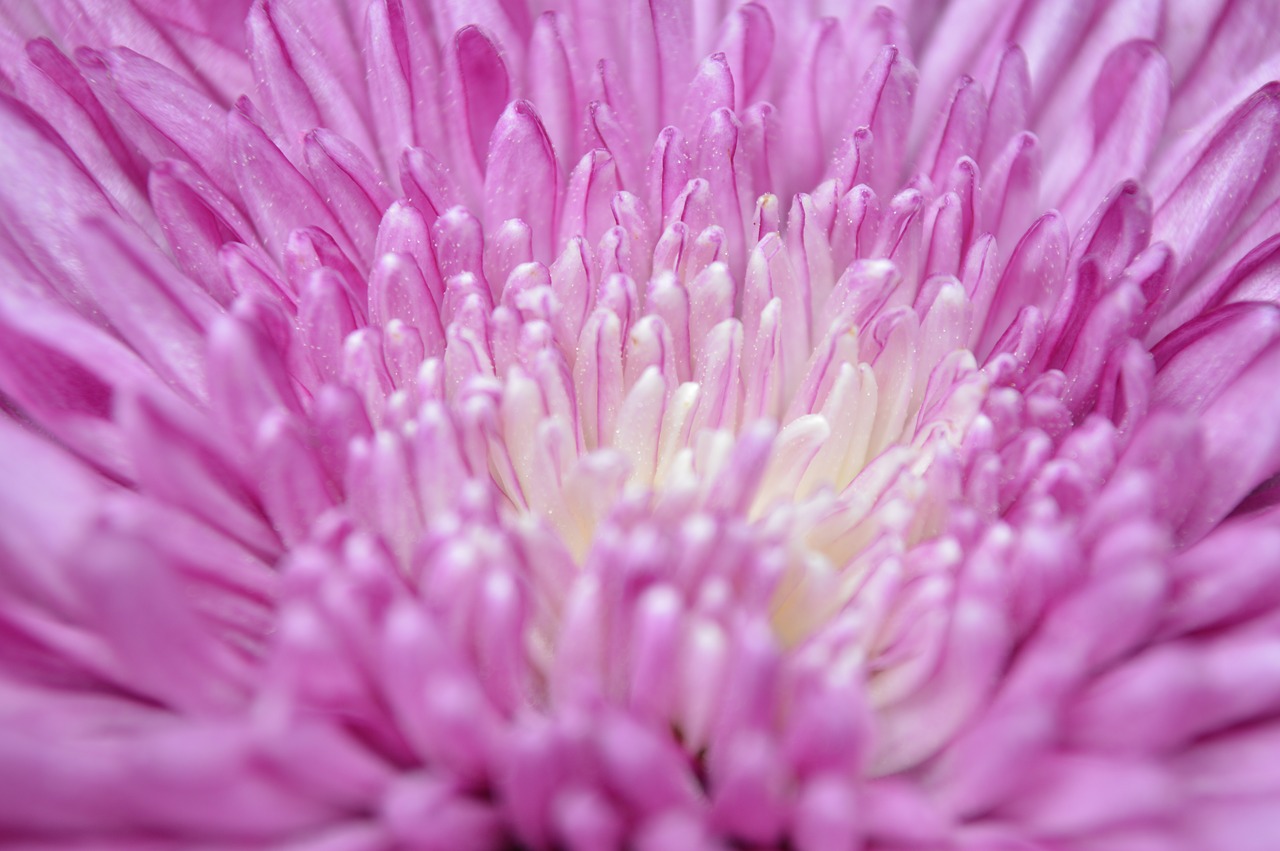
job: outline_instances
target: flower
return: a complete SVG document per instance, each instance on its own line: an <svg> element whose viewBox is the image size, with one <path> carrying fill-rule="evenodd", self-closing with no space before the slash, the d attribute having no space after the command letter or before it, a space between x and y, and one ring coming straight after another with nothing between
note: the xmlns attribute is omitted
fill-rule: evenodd
<svg viewBox="0 0 1280 851"><path fill-rule="evenodd" d="M1265 0L830 3L691 1L525 3L518 0L261 0L212 4L147 0L53 0L0 10L0 835L68 846L473 849L1272 849L1280 846L1280 512L1280 327L1275 274L1280 238L1280 7Z"/></svg>

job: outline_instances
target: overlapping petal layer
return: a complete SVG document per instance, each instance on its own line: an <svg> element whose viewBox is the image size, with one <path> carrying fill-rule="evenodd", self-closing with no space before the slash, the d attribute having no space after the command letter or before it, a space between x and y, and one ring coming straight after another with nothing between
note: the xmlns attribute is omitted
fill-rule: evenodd
<svg viewBox="0 0 1280 851"><path fill-rule="evenodd" d="M0 833L35 842L362 849L1260 849L1280 844L1273 750L1280 735L1280 513L1280 326L1274 257L1280 225L1280 69L1269 2L853 2L280 0L219 4L63 0L0 10L0 632Z"/></svg>

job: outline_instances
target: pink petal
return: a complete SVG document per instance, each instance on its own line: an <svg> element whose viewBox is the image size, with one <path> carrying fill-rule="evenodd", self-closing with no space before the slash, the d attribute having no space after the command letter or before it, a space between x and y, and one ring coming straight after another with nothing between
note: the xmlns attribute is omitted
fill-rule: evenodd
<svg viewBox="0 0 1280 851"><path fill-rule="evenodd" d="M82 254L87 265L117 269L116 286L98 291L97 300L103 312L133 349L175 389L192 399L203 399L207 392L205 367L202 356L205 330L222 311L220 307L199 287L179 272L149 242L132 234L114 220L86 223L83 229Z"/></svg>
<svg viewBox="0 0 1280 851"><path fill-rule="evenodd" d="M137 113L147 129L165 144L173 146L198 169L205 171L218 190L225 193L234 192L235 182L226 159L221 110L204 92L159 63L121 47L101 57L119 98ZM147 146L143 139L133 138L133 143L145 151Z"/></svg>
<svg viewBox="0 0 1280 851"><path fill-rule="evenodd" d="M1195 509L1179 530L1183 541L1196 541L1226 515L1255 487L1274 475L1280 464L1280 441L1269 430L1252 427L1253 418L1267 419L1266 407L1274 396L1268 389L1280 364L1280 346L1272 344L1255 358L1212 403L1202 416L1204 426L1206 465L1210 472ZM1249 417L1242 417L1240 412L1246 409L1251 412Z"/></svg>
<svg viewBox="0 0 1280 851"><path fill-rule="evenodd" d="M875 139L882 140L875 150L875 166L869 186L879 195L889 197L903 179L907 158L905 146L889 141L906 139L913 110L913 103L919 77L914 67L896 48L889 46L882 50L864 76L859 93L855 116L856 126L867 126Z"/></svg>
<svg viewBox="0 0 1280 851"><path fill-rule="evenodd" d="M88 532L98 505L109 489L106 481L52 443L6 419L0 427L4 432L3 451L4 477L0 495L6 515L15 521L5 524L0 535L0 548L6 560L5 597L10 600L19 595L35 599L54 612L77 608L80 593L60 565ZM51 504L63 506L62 512L40 512L38 507Z"/></svg>
<svg viewBox="0 0 1280 851"><path fill-rule="evenodd" d="M920 164L926 167L935 185L941 182L961 156L976 157L983 142L983 136L987 120L987 101L982 86L967 76L958 81L950 104L931 139L924 144Z"/></svg>
<svg viewBox="0 0 1280 851"><path fill-rule="evenodd" d="M125 438L112 421L114 395L119 387L144 387L159 391L163 387L155 374L122 344L98 328L59 308L10 294L0 304L0 353L0 388L13 401L70 448L119 477L133 479L132 464L124 444Z"/></svg>
<svg viewBox="0 0 1280 851"><path fill-rule="evenodd" d="M576 92L565 36L566 24L562 13L550 11L538 16L530 40L525 77L528 84L527 96L535 104L543 122L553 150L557 151L566 161L577 155L578 150L574 144L578 118L582 111Z"/></svg>
<svg viewBox="0 0 1280 851"><path fill-rule="evenodd" d="M1145 761L1105 756L1064 753L1042 759L1032 768L1023 792L1009 806L1011 814L1038 834L1050 836L1087 836L1104 828L1150 819L1168 814L1177 806L1178 798L1173 778L1157 766Z"/></svg>
<svg viewBox="0 0 1280 851"><path fill-rule="evenodd" d="M232 202L187 164L173 160L164 160L152 169L148 183L148 195L171 252L182 271L202 285L221 306L228 307L234 296L223 276L218 252L225 242L256 243L253 229Z"/></svg>
<svg viewBox="0 0 1280 851"><path fill-rule="evenodd" d="M1153 236L1182 248L1178 275L1172 286L1170 305L1176 305L1190 290L1198 274L1213 257L1219 243L1232 227L1253 193L1244 190L1273 164L1280 147L1277 129L1280 125L1280 87L1269 85L1256 92L1237 108L1204 146L1188 155L1175 172L1155 186L1156 213ZM1207 217L1199 213L1207 207L1214 209L1215 215Z"/></svg>
<svg viewBox="0 0 1280 851"><path fill-rule="evenodd" d="M1221 391L1280 335L1280 311L1271 305L1245 302L1206 313L1162 340L1152 351L1157 370L1154 401L1198 413L1205 411Z"/></svg>
<svg viewBox="0 0 1280 851"><path fill-rule="evenodd" d="M1273 511L1228 521L1198 543L1179 555L1172 565L1175 572L1175 591L1166 618L1168 632L1178 634L1242 622L1268 611L1280 597L1280 579L1274 567L1280 546L1280 533L1275 529Z"/></svg>
<svg viewBox="0 0 1280 851"><path fill-rule="evenodd" d="M455 34L451 43L448 65L454 88L453 100L447 106L459 126L465 129L455 156L463 168L469 160L478 169L482 168L493 129L509 98L510 82L505 64L497 47L483 31L475 26L466 26Z"/></svg>
<svg viewBox="0 0 1280 851"><path fill-rule="evenodd" d="M560 217L560 240L567 240L575 236L581 236L590 245L597 245L606 230L614 224L610 206L612 199L622 187L614 161L605 151L598 149L585 154L571 173Z"/></svg>
<svg viewBox="0 0 1280 851"><path fill-rule="evenodd" d="M80 239L79 222L86 218L115 218L115 212L102 190L48 124L24 105L7 97L0 99L0 143L5 153L0 159L0 206L5 212L6 229L16 243L13 250L40 275L35 283L89 314L94 300L86 280L87 270L78 259ZM23 203L32 199L42 199L40 204Z"/></svg>
<svg viewBox="0 0 1280 851"><path fill-rule="evenodd" d="M732 79L737 81L736 98L732 108L739 110L754 103L766 76L772 59L776 36L775 27L767 8L757 3L748 3L733 12L726 22L718 50L724 54L728 62Z"/></svg>
<svg viewBox="0 0 1280 851"><path fill-rule="evenodd" d="M145 224L152 214L147 211L139 188L145 171L140 155L126 145L87 82L73 63L46 39L36 39L25 45L31 72L20 75L16 82L24 100L44 116L63 138L72 140L71 147L97 180L137 222Z"/></svg>
<svg viewBox="0 0 1280 851"><path fill-rule="evenodd" d="M1055 168L1046 187L1048 197L1063 197L1064 211L1073 222L1087 214L1092 200L1119 180L1144 176L1152 154L1161 137L1169 100L1168 68L1164 58L1147 42L1127 42L1110 54L1101 69L1090 100L1093 135L1091 145L1081 140L1063 144L1054 157ZM1078 175L1069 183L1066 175Z"/></svg>
<svg viewBox="0 0 1280 851"><path fill-rule="evenodd" d="M1031 85L1026 56L1017 44L1009 46L1001 56L991 93L978 161L984 169L988 168L1011 138L1027 128L1030 109Z"/></svg>
<svg viewBox="0 0 1280 851"><path fill-rule="evenodd" d="M495 232L507 219L522 219L532 228L534 236L534 257L543 262L551 262L556 228L556 204L559 182L555 151L538 115L528 101L514 101L503 113L494 130L485 172L485 221L488 231Z"/></svg>
<svg viewBox="0 0 1280 851"><path fill-rule="evenodd" d="M258 509L245 478L230 455L228 447L220 440L201 434L190 420L192 414L172 404L159 404L154 400L137 396L121 399L118 416L127 434L140 486L146 492L188 511L260 553L271 554L278 552L278 540Z"/></svg>
<svg viewBox="0 0 1280 851"><path fill-rule="evenodd" d="M391 203L391 194L359 149L341 136L323 129L316 129L307 133L303 141L303 158L313 185L358 251L361 259L367 259L372 253L374 237L383 212Z"/></svg>
<svg viewBox="0 0 1280 851"><path fill-rule="evenodd" d="M672 117L696 59L692 54L692 25L691 4L686 0L631 0L629 11L632 24L629 30L630 48L633 59L633 90L644 92L654 89L652 99L639 105L643 119L640 130L647 136Z"/></svg>
<svg viewBox="0 0 1280 851"><path fill-rule="evenodd" d="M1024 306L1034 306L1043 313L1050 313L1058 301L1064 286L1064 275L1068 252L1067 228L1060 215L1050 212L1038 220L1017 245L1013 252L986 314L983 337L976 352L981 359L1009 325L1017 311Z"/></svg>
<svg viewBox="0 0 1280 851"><path fill-rule="evenodd" d="M228 113L227 133L230 155L237 166L235 172L238 189L248 213L264 243L269 249L278 254L283 252L289 232L295 227L310 225L319 227L336 240L351 257L359 256L347 238L340 224L309 183L288 160L249 115L239 108Z"/></svg>

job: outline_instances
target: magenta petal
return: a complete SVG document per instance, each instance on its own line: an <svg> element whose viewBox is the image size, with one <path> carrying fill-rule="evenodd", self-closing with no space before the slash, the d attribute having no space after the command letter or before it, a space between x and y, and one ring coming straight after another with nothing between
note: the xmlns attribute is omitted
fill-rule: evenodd
<svg viewBox="0 0 1280 851"><path fill-rule="evenodd" d="M928 128L928 120L939 113L957 78L966 73L974 74L985 67L995 67L1007 45L1013 41L1010 30L1024 7L993 0L985 0L975 5L948 5L939 11L931 23L935 34L946 34L946 41L939 44L944 49L928 50L920 57L921 81L922 85L912 139L919 139ZM1025 52L1021 61L1026 65Z"/></svg>
<svg viewBox="0 0 1280 851"><path fill-rule="evenodd" d="M454 311L449 309L450 296L460 298L462 293L475 291L487 306L492 305L502 282L489 282L483 277L484 233L481 223L465 207L453 207L436 220L431 228L439 273L445 280L445 293L441 303L442 318L451 322Z"/></svg>
<svg viewBox="0 0 1280 851"><path fill-rule="evenodd" d="M958 82L949 107L935 132L934 138L923 145L922 165L928 166L932 159L932 164L928 172L935 184L941 183L956 161L963 156L976 157L983 143L983 136L987 120L987 100L980 84L967 77L962 77Z"/></svg>
<svg viewBox="0 0 1280 851"><path fill-rule="evenodd" d="M220 305L227 308L234 297L221 271L218 251L224 243L232 241L244 243L256 242L254 231L232 201L210 184L192 167L179 161L167 160L159 163L152 169L148 183L148 194L163 233L180 268L203 286Z"/></svg>
<svg viewBox="0 0 1280 851"><path fill-rule="evenodd" d="M670 274L653 277L650 283L646 298L654 316L662 321L671 333L673 348L672 357L675 365L676 375L680 381L687 381L691 373L690 305L688 291Z"/></svg>
<svg viewBox="0 0 1280 851"><path fill-rule="evenodd" d="M442 354L444 347L445 331L427 285L413 260L403 255L389 253L382 256L375 265L370 275L369 318L372 324L384 326L396 318L418 332L429 356Z"/></svg>
<svg viewBox="0 0 1280 851"><path fill-rule="evenodd" d="M1177 747L1255 717L1269 715L1280 700L1280 691L1268 673L1274 638L1236 635L1200 641L1192 640L1173 642L1102 677L1081 699L1072 718L1076 741L1098 747L1137 753ZM1144 719L1142 724L1130 726L1125 719Z"/></svg>
<svg viewBox="0 0 1280 851"><path fill-rule="evenodd" d="M551 262L554 236L557 232L556 203L559 180L555 151L538 115L528 101L514 101L503 113L494 129L485 170L485 225L493 233L508 219L521 219L529 225L534 235L534 257L543 262Z"/></svg>
<svg viewBox="0 0 1280 851"><path fill-rule="evenodd" d="M1153 152L1159 142L1169 101L1168 69L1164 59L1149 43L1130 42L1115 49L1101 68L1091 99L1092 145L1079 141L1065 144L1055 158L1055 168L1049 175L1046 191L1052 197L1062 196L1064 212L1072 222L1086 214L1093 199L1119 180L1144 175ZM1070 174L1078 175L1070 184L1065 178Z"/></svg>
<svg viewBox="0 0 1280 851"><path fill-rule="evenodd" d="M247 20L247 26L251 57L256 77L265 81L264 93L267 104L277 121L292 138L321 123L317 107L306 84L294 66L274 15L275 7L264 2L254 4Z"/></svg>
<svg viewBox="0 0 1280 851"><path fill-rule="evenodd" d="M639 815L658 814L666 809L689 807L695 800L693 781L683 754L662 739L629 719L620 716L604 720L599 742L600 757L607 781L617 795Z"/></svg>
<svg viewBox="0 0 1280 851"><path fill-rule="evenodd" d="M244 445L251 445L262 417L277 407L301 414L301 406L285 368L282 353L266 328L253 319L251 302L243 302L244 312L238 303L236 313L220 317L210 330L208 340L209 395L212 408L223 424Z"/></svg>
<svg viewBox="0 0 1280 851"><path fill-rule="evenodd" d="M916 789L894 778L880 778L862 788L859 800L865 815L865 830L868 836L891 844L926 845L934 844L949 831L945 816L933 810L930 805Z"/></svg>
<svg viewBox="0 0 1280 851"><path fill-rule="evenodd" d="M332 506L333 501L323 469L297 422L281 410L264 419L259 429L255 447L256 466L266 510L286 546L294 546L306 540L310 527L323 511Z"/></svg>
<svg viewBox="0 0 1280 851"><path fill-rule="evenodd" d="M1276 303L1280 300L1280 276L1277 261L1280 257L1280 239L1273 237L1261 245L1237 264L1226 278L1217 300L1231 303L1249 301Z"/></svg>
<svg viewBox="0 0 1280 851"><path fill-rule="evenodd" d="M795 821L793 829L796 847L804 851L837 851L848 847L855 842L861 825L858 816L847 803L853 792L847 782L838 777L824 777L807 784L799 796L794 817Z"/></svg>
<svg viewBox="0 0 1280 851"><path fill-rule="evenodd" d="M255 4L266 24L259 24L265 42L275 40L266 49L270 55L263 67L255 70L258 79L281 82L281 89L276 93L273 83L267 83L268 97L291 151L293 141L317 125L322 125L350 139L367 153L374 149L361 97L364 91L363 66L358 60L357 45L347 32L336 11L324 16L306 14L297 0L259 0Z"/></svg>
<svg viewBox="0 0 1280 851"><path fill-rule="evenodd" d="M83 552L78 556L77 573L82 589L93 597L95 625L112 648L131 681L126 684L176 708L197 712L220 711L236 705L243 699L243 682L235 681L244 675L243 661L235 659L229 649L203 628L180 598L181 589L153 551L139 541L100 530L83 541Z"/></svg>
<svg viewBox="0 0 1280 851"><path fill-rule="evenodd" d="M1003 246L1015 244L1031 223L1041 191L1042 157L1039 141L1032 133L1023 132L1015 135L1008 143L985 174L980 219L981 227L995 235L999 244Z"/></svg>
<svg viewBox="0 0 1280 851"><path fill-rule="evenodd" d="M583 328L579 346L581 352L575 367L575 383L584 437L588 447L604 446L611 442L623 391L623 377L621 369L622 325L617 314L608 309L598 308L588 318Z"/></svg>
<svg viewBox="0 0 1280 851"><path fill-rule="evenodd" d="M220 108L213 101L183 78L157 63L126 49L116 49L103 57L113 85L120 98L138 113L150 131L185 155L192 164L206 172L219 191L226 193L234 191L235 182L226 159Z"/></svg>
<svg viewBox="0 0 1280 851"><path fill-rule="evenodd" d="M633 60L633 85L637 91L650 93L647 102L639 105L649 134L661 123L661 115L673 115L696 59L692 52L692 8L688 0L632 0L628 5L633 23L628 32Z"/></svg>
<svg viewBox="0 0 1280 851"><path fill-rule="evenodd" d="M52 741L68 742L68 737L6 735L4 746L7 785L32 789L36 794L12 797L13 811L4 813L5 821L19 830L50 835L84 833L127 835L131 832L195 832L222 839L258 841L320 826L331 812L286 789L255 766L243 733L224 722L195 722L192 737L161 716L142 717L134 730L104 735L76 735L56 759L48 759ZM214 804L224 813L215 821L191 801ZM46 780L37 787L8 779L38 775ZM71 809L78 814L73 821L66 817Z"/></svg>
<svg viewBox="0 0 1280 851"><path fill-rule="evenodd" d="M663 224L669 224L671 213L677 197L684 189L690 175L690 164L683 135L675 127L666 127L658 135L648 166L649 183L647 201L649 208L660 217Z"/></svg>
<svg viewBox="0 0 1280 851"><path fill-rule="evenodd" d="M1027 786L1010 806L1016 817L1040 833L1051 836L1087 836L1106 827L1166 816L1177 806L1178 797L1173 779L1150 762L1104 756L1086 756L1067 753L1043 759L1032 770Z"/></svg>
<svg viewBox="0 0 1280 851"><path fill-rule="evenodd" d="M1178 276L1173 285L1170 301L1174 306L1187 293L1197 274L1213 256L1213 250L1234 224L1253 194L1244 187L1251 187L1258 176L1274 166L1280 147L1280 87L1271 84L1256 92L1237 108L1202 148L1192 152L1175 173L1157 185L1154 237L1183 247ZM1214 208L1216 214L1206 217L1199 212L1208 207Z"/></svg>
<svg viewBox="0 0 1280 851"><path fill-rule="evenodd" d="M577 121L582 111L577 95L564 32L566 24L563 14L556 12L544 12L538 19L533 28L527 59L528 67L526 75L529 87L527 95L536 106L554 150L567 160L571 159L577 152L573 143L577 128Z"/></svg>
<svg viewBox="0 0 1280 851"><path fill-rule="evenodd" d="M879 196L888 197L902 178L906 162L906 149L900 142L907 136L918 79L917 71L896 48L890 46L883 49L864 76L858 96L859 100L855 119L858 125L869 127L874 139L882 141L876 146L876 164L870 186Z"/></svg>
<svg viewBox="0 0 1280 851"><path fill-rule="evenodd" d="M392 0L379 0L368 4L365 14L365 50L370 91L377 94L370 98L374 112L374 121L383 151L399 151L414 144L416 135L415 116L414 67L407 15L403 4ZM424 38L414 41L430 44L429 40Z"/></svg>
<svg viewBox="0 0 1280 851"><path fill-rule="evenodd" d="M451 108L458 125L465 129L461 148L455 154L463 163L469 154L478 169L483 166L490 137L509 96L510 84L505 64L497 47L482 30L473 25L459 30L452 39L449 66L455 87Z"/></svg>
<svg viewBox="0 0 1280 851"><path fill-rule="evenodd" d="M111 421L114 395L120 387L162 389L159 378L128 349L99 329L52 306L11 296L0 303L0 353L0 390L71 448L112 473L127 480L133 478L132 465L124 445L125 438Z"/></svg>
<svg viewBox="0 0 1280 851"><path fill-rule="evenodd" d="M192 601L190 606L202 622L238 647L250 662L261 649L271 622L271 610L279 594L280 576L272 567L232 539L180 509L147 498L122 498L108 501L103 512L104 526L116 533L131 537L152 550L168 563Z"/></svg>
<svg viewBox="0 0 1280 851"><path fill-rule="evenodd" d="M1251 796L1228 796L1214 797L1204 801L1183 821L1185 831L1199 847L1232 847L1247 851L1260 851L1280 840L1280 830L1271 818L1267 795Z"/></svg>
<svg viewBox="0 0 1280 851"><path fill-rule="evenodd" d="M383 212L390 204L392 199L389 190L380 180L369 162L355 146L336 134L323 129L307 132L303 144L303 157L313 185L360 254L361 259L367 259L372 253L374 237Z"/></svg>
<svg viewBox="0 0 1280 851"><path fill-rule="evenodd" d="M701 170L711 176L709 181L718 220L725 232L729 258L740 257L745 253L743 214L744 204L749 202L749 197L742 190L737 172L741 167L736 155L741 137L741 126L729 109L720 108L708 115L702 126L697 160Z"/></svg>
<svg viewBox="0 0 1280 851"><path fill-rule="evenodd" d="M492 273L485 273L496 280L504 280L501 296L501 306L516 312L525 323L532 323L535 319L550 323L559 308L552 287L550 272L546 266L528 259L531 252L528 248L527 230L513 226L503 231L516 234L514 240L518 246L509 248L510 254L494 262L495 268ZM534 329L526 327L516 329L530 332Z"/></svg>
<svg viewBox="0 0 1280 851"><path fill-rule="evenodd" d="M1056 79L1052 94L1038 118L1038 129L1047 136L1058 136L1073 122L1087 101L1101 70L1120 45L1137 41L1155 41L1166 28L1166 11L1158 0L1124 0L1098 8L1083 33L1079 42L1064 61Z"/></svg>
<svg viewBox="0 0 1280 851"><path fill-rule="evenodd" d="M139 154L126 145L101 104L76 66L48 40L41 38L27 43L26 50L31 69L24 68L15 82L27 102L53 126L63 138L73 140L69 144L102 186L140 223L145 223L150 217L139 191L145 167Z"/></svg>
<svg viewBox="0 0 1280 851"><path fill-rule="evenodd" d="M289 232L297 226L316 225L335 238L351 256L358 256L337 220L312 187L253 120L242 109L233 109L228 116L228 137L230 154L234 163L240 165L236 170L237 184L248 213L264 243L273 251L279 253L283 251Z"/></svg>
<svg viewBox="0 0 1280 851"><path fill-rule="evenodd" d="M289 282L281 278L266 252L260 248L240 243L231 242L223 244L219 254L223 275L230 289L235 296L259 297L277 305L280 310L287 314L292 313L297 297Z"/></svg>
<svg viewBox="0 0 1280 851"><path fill-rule="evenodd" d="M1259 414L1259 404L1270 405L1275 396L1268 390L1280 365L1280 347L1272 343L1220 393L1202 416L1204 426L1206 463L1209 475L1195 508L1179 530L1184 540L1195 541L1233 509L1250 491L1280 470L1280 438L1270 430L1252 427L1253 416L1266 422L1266 408ZM1245 409L1252 413L1248 417L1240 415Z"/></svg>
<svg viewBox="0 0 1280 851"><path fill-rule="evenodd" d="M362 405L362 401L353 389L333 384L327 384L320 389L315 401L315 407L310 416L316 438L316 452L331 481L339 481L345 472L349 453L354 438L368 438L372 432L370 420Z"/></svg>
<svg viewBox="0 0 1280 851"><path fill-rule="evenodd" d="M80 595L60 564L88 532L98 505L109 491L107 482L55 445L7 419L3 423L3 462L6 473L0 495L6 514L15 521L5 524L0 534L0 551L12 568L5 573L4 591L6 601L27 597L42 601L51 613L79 608ZM65 510L54 514L37 512L38 505L61 504Z"/></svg>
<svg viewBox="0 0 1280 851"><path fill-rule="evenodd" d="M715 786L712 804L711 821L723 833L751 842L766 843L775 841L782 832L786 817L781 763L774 745L763 735L744 735L735 740L726 763L719 771L720 776L712 779Z"/></svg>
<svg viewBox="0 0 1280 851"><path fill-rule="evenodd" d="M581 235L589 245L596 246L606 230L614 224L610 206L612 199L621 188L619 177L614 161L604 150L596 149L585 155L572 171L560 213L560 225L561 239L565 240L576 235Z"/></svg>
<svg viewBox="0 0 1280 851"><path fill-rule="evenodd" d="M743 125L740 140L745 171L750 178L750 184L758 200L769 196L760 193L775 185L775 177L779 172L778 159L776 147L780 130L776 111L769 103L759 103L746 110L741 119Z"/></svg>
<svg viewBox="0 0 1280 851"><path fill-rule="evenodd" d="M1066 354L1062 368L1069 378L1069 385L1065 400L1075 413L1087 410L1099 385L1104 381L1104 370L1118 361L1144 307L1143 297L1139 288L1126 280L1096 301L1083 318L1073 348Z"/></svg>
<svg viewBox="0 0 1280 851"><path fill-rule="evenodd" d="M118 270L117 286L101 292L97 297L100 307L130 345L172 386L193 399L203 399L206 394L206 370L202 361L203 333L222 310L207 294L174 268L149 242L131 235L121 226L110 220L85 224L83 256L88 264L106 264Z"/></svg>
<svg viewBox="0 0 1280 851"><path fill-rule="evenodd" d="M733 80L737 81L736 99L733 108L740 109L753 103L758 99L757 94L771 63L776 39L776 27L766 7L756 3L748 3L736 10L726 22L719 49L726 56Z"/></svg>
<svg viewBox="0 0 1280 851"><path fill-rule="evenodd" d="M374 249L375 256L396 253L412 258L425 279L432 302L438 306L443 300L444 284L441 277L432 236L431 222L419 207L402 200L390 205L383 215L379 227ZM331 261L325 265L335 266Z"/></svg>
<svg viewBox="0 0 1280 851"><path fill-rule="evenodd" d="M368 4L365 23L365 62L367 70L368 99L385 162L391 163L398 152L411 145L420 144L438 148L443 146L441 107L438 88L431 85L431 73L440 67L439 47L428 33L429 23L415 4L406 5L395 0L379 0Z"/></svg>
<svg viewBox="0 0 1280 851"><path fill-rule="evenodd" d="M1166 404L1196 413L1205 411L1238 374L1280 336L1280 312L1271 304L1245 302L1228 306L1205 314L1166 337L1151 351L1158 371L1153 400L1156 404Z"/></svg>
<svg viewBox="0 0 1280 851"><path fill-rule="evenodd" d="M12 250L39 274L32 283L52 291L77 308L89 311L94 300L85 281L86 270L82 263L65 263L60 258L79 256L79 222L86 218L115 218L115 212L99 187L49 126L25 106L7 97L0 98L0 141L5 153L0 159L0 207L5 211L6 229L16 243ZM38 205L23 204L21 199L42 199Z"/></svg>
<svg viewBox="0 0 1280 851"><path fill-rule="evenodd" d="M523 65L524 58L523 53L532 28L531 12L527 5L517 0L445 0L444 7L438 14L450 32L468 23L473 23L483 28L512 60L516 67Z"/></svg>
<svg viewBox="0 0 1280 851"><path fill-rule="evenodd" d="M1275 851L1280 703L1280 395L1280 117L1274 0L913 0L890 3L680 0L365 0L47 0L0 3L0 835L12 846L266 848L283 851L792 849L796 851Z"/></svg>
<svg viewBox="0 0 1280 851"><path fill-rule="evenodd" d="M739 365L743 346L742 324L736 319L728 319L713 327L707 335L698 362L695 378L704 390L695 417L695 428L732 429L738 425L741 390Z"/></svg>
<svg viewBox="0 0 1280 851"><path fill-rule="evenodd" d="M239 53L243 18L248 4L241 0L236 0L215 11L179 9L150 0L111 6L111 15L85 16L79 4L61 4L63 21L56 28L60 34L70 35L73 42L97 46L120 45L145 55L151 56L198 82L212 94L225 101L229 100L251 83L251 77ZM64 18L69 12L73 20Z"/></svg>
<svg viewBox="0 0 1280 851"><path fill-rule="evenodd" d="M1043 313L1050 313L1061 295L1068 250L1066 226L1061 217L1051 212L1037 221L1014 250L986 315L982 342L976 352L982 357L1006 329L1018 310L1025 306L1034 306Z"/></svg>
<svg viewBox="0 0 1280 851"><path fill-rule="evenodd" d="M1166 620L1166 629L1174 635L1247 621L1270 610L1280 599L1280 574L1275 567L1280 550L1280 529L1276 528L1274 511L1230 520L1177 557L1172 566L1175 573L1175 591Z"/></svg>
<svg viewBox="0 0 1280 851"><path fill-rule="evenodd" d="M1237 92L1234 85L1243 71L1257 69L1274 74L1266 65L1274 61L1264 32L1277 25L1277 10L1265 3L1227 3L1205 3L1203 8L1180 10L1180 14L1188 17L1204 15L1215 18L1212 28L1199 29L1193 26L1181 25L1179 34L1165 33L1167 41L1208 37L1198 47L1195 64L1182 66L1191 74L1179 81L1180 89L1178 103L1171 117L1174 127L1182 129L1198 121L1205 112L1218 107ZM1194 19L1186 22L1193 25Z"/></svg>
<svg viewBox="0 0 1280 851"><path fill-rule="evenodd" d="M459 190L454 186L446 168L429 151L419 148L406 148L399 160L399 171L400 183L407 198L427 220L428 224L459 201Z"/></svg>
<svg viewBox="0 0 1280 851"><path fill-rule="evenodd" d="M622 847L625 834L624 823L616 808L602 795L584 790L572 790L558 797L554 806L558 834L568 851L592 851Z"/></svg>
<svg viewBox="0 0 1280 851"><path fill-rule="evenodd" d="M309 227L295 230L290 234L283 260L284 269L290 289L300 299L308 278L321 268L331 272L354 299L366 290L367 282L330 236L317 228Z"/></svg>
<svg viewBox="0 0 1280 851"><path fill-rule="evenodd" d="M229 456L231 451L223 443L192 433L191 414L171 404L162 405L138 395L121 399L117 416L129 433L129 444L140 485L147 491L171 503L182 507L261 553L275 553L279 543L254 504L243 476Z"/></svg>
<svg viewBox="0 0 1280 851"><path fill-rule="evenodd" d="M734 81L725 55L717 53L706 58L698 66L684 99L680 128L687 138L696 136L704 121L718 109L732 110L735 104Z"/></svg>
<svg viewBox="0 0 1280 851"><path fill-rule="evenodd" d="M1011 45L1001 57L995 80L992 85L981 148L977 161L986 169L1013 136L1027 128L1030 108L1031 86L1025 53L1016 45Z"/></svg>
<svg viewBox="0 0 1280 851"><path fill-rule="evenodd" d="M1099 265L1099 270L1105 280L1114 280L1149 243L1151 226L1151 202L1138 184L1132 181L1124 181L1109 192L1106 197L1081 228L1075 239L1072 254L1075 262L1092 257Z"/></svg>

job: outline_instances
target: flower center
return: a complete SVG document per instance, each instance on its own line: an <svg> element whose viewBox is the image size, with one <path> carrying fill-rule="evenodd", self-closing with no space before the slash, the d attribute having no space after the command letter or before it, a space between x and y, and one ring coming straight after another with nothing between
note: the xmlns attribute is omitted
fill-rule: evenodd
<svg viewBox="0 0 1280 851"><path fill-rule="evenodd" d="M581 239L572 239L550 268L529 262L510 269L498 299L474 273L457 273L445 283L446 354L426 361L416 374L422 409L398 424L409 441L430 447L415 474L433 495L426 500L448 507L467 476L491 480L507 511L546 523L582 570L592 570L613 536L639 534L649 548L647 581L672 582L677 551L696 550L712 530L739 526L772 554L765 565L730 565L683 578L682 599L714 611L720 596L742 593L743 582L760 586L760 605L784 645L799 643L841 611L874 578L872 566L946 530L945 506L958 486L957 450L990 384L968 351L971 309L965 290L955 278L905 287L899 266L885 259L856 259L837 269L831 246L832 230L808 196L800 196L783 231L776 223L776 198L764 195L757 204L756 241L738 257L729 252L723 229L711 224L696 235L678 218L670 222L647 255L623 247L650 244L618 224L593 256ZM401 518L402 555L409 555L414 537L412 518ZM384 428L411 407L392 393ZM658 516L688 519L671 527L651 521ZM468 215L459 210L444 214L461 222Z"/></svg>

